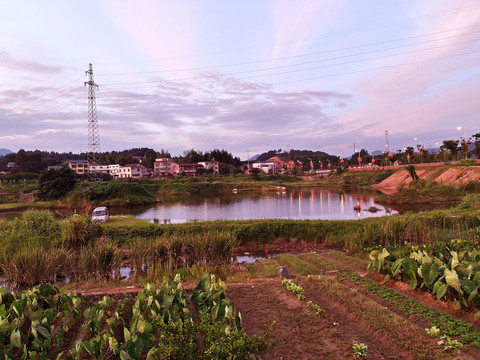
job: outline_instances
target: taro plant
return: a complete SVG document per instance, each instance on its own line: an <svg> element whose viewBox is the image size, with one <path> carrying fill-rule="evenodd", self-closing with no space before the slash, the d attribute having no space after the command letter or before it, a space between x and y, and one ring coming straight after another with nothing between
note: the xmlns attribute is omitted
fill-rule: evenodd
<svg viewBox="0 0 480 360"><path fill-rule="evenodd" d="M441 335L441 340L437 341L438 345L443 345L443 350L447 351L450 350L456 349L464 346L463 345L463 344L457 340L456 339L452 339L448 336L447 335L443 335L442 337Z"/></svg>
<svg viewBox="0 0 480 360"><path fill-rule="evenodd" d="M480 248L477 243L457 239L444 243L434 243L420 246L416 245L411 245L396 249L388 247L381 250L375 250L370 253L370 262L367 269L386 274L385 281L391 278L402 279L408 279L413 290L418 287L427 289L435 295L438 299L445 298L453 300L455 308L467 307L472 303L480 304Z"/></svg>
<svg viewBox="0 0 480 360"><path fill-rule="evenodd" d="M354 358L366 357L367 355L368 346L366 344L362 343L356 343L352 345L353 353Z"/></svg>
<svg viewBox="0 0 480 360"><path fill-rule="evenodd" d="M297 294L298 299L301 300L305 299L304 290L301 286L297 285L290 280L288 279L284 279L282 280L282 284L286 289L286 290L290 291L296 294Z"/></svg>
<svg viewBox="0 0 480 360"><path fill-rule="evenodd" d="M426 328L425 330L428 336L433 337L435 338L440 336L440 329L435 326L435 325L430 328Z"/></svg>
<svg viewBox="0 0 480 360"><path fill-rule="evenodd" d="M320 317L324 314L323 313L325 310L321 308L318 304L313 303L312 301L308 301L307 304L308 308L316 315Z"/></svg>

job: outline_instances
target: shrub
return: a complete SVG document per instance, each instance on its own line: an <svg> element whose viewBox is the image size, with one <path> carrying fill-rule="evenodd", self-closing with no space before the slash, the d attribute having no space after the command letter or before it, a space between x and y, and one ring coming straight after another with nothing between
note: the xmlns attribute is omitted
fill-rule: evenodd
<svg viewBox="0 0 480 360"><path fill-rule="evenodd" d="M62 244L66 245L73 248L80 246L85 246L92 240L99 237L101 233L101 228L99 224L91 222L91 219L88 217L76 214L62 221Z"/></svg>
<svg viewBox="0 0 480 360"><path fill-rule="evenodd" d="M71 169L67 168L63 168L56 170L48 170L42 174L39 180L39 198L43 200L53 200L61 198L74 188L76 182L75 173Z"/></svg>
<svg viewBox="0 0 480 360"><path fill-rule="evenodd" d="M477 165L477 163L475 159L463 159L460 161L460 165L463 166L473 166Z"/></svg>

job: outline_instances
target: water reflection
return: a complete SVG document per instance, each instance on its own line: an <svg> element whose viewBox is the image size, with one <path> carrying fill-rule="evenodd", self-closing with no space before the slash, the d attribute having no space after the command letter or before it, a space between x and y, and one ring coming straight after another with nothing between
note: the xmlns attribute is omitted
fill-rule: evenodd
<svg viewBox="0 0 480 360"><path fill-rule="evenodd" d="M336 192L331 190L317 189L315 190L306 190L292 191L288 194L280 192L258 193L242 193L219 196L197 197L186 197L180 200L166 204L161 203L133 214L137 218L145 219L157 223L179 223L191 221L261 219L288 219L303 220L308 219L345 220L387 215L396 213L396 211L375 203L375 199L373 193L356 193ZM379 210L375 212L367 210L371 207L375 207ZM354 207L360 203L360 210L355 212Z"/></svg>

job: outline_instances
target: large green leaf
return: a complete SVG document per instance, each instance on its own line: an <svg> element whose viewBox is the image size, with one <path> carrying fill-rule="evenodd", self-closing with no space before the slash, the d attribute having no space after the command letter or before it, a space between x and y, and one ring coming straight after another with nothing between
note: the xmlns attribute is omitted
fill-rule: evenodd
<svg viewBox="0 0 480 360"><path fill-rule="evenodd" d="M455 289L459 294L463 295L463 292L460 286L460 284L457 272L455 270L451 270L445 269L445 278L447 285Z"/></svg>
<svg viewBox="0 0 480 360"><path fill-rule="evenodd" d="M436 264L432 263L423 263L420 268L420 272L423 279L428 288L432 288L438 276L438 270Z"/></svg>
<svg viewBox="0 0 480 360"><path fill-rule="evenodd" d="M19 330L18 329L13 331L12 332L10 336L10 343L14 346L19 348L22 346L21 341L21 335Z"/></svg>
<svg viewBox="0 0 480 360"><path fill-rule="evenodd" d="M453 251L451 251L452 258L451 263L451 269L454 270L460 263L459 261L457 252Z"/></svg>
<svg viewBox="0 0 480 360"><path fill-rule="evenodd" d="M436 293L436 297L438 300L442 298L445 294L447 290L448 286L446 283L440 283L440 284L437 289Z"/></svg>
<svg viewBox="0 0 480 360"><path fill-rule="evenodd" d="M404 263L403 264L403 268L405 273L410 279L410 287L411 289L415 289L418 283L417 276L418 265L416 261L413 259L405 259Z"/></svg>
<svg viewBox="0 0 480 360"><path fill-rule="evenodd" d="M391 269L392 271L392 275L393 277L396 276L401 269L404 261L405 261L405 258L400 258L402 259L397 259L392 265Z"/></svg>

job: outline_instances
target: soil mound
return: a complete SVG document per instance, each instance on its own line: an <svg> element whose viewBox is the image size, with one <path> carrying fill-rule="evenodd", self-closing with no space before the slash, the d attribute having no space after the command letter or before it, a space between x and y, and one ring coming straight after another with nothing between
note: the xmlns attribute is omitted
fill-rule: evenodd
<svg viewBox="0 0 480 360"><path fill-rule="evenodd" d="M457 186L473 181L480 181L480 166L474 166L476 167L454 168L416 168L416 172L420 179L432 182L434 181L440 184L450 184ZM395 192L399 186L403 185L405 186L411 183L412 179L407 170L402 169L396 172L378 184L373 187L387 194L390 194Z"/></svg>

